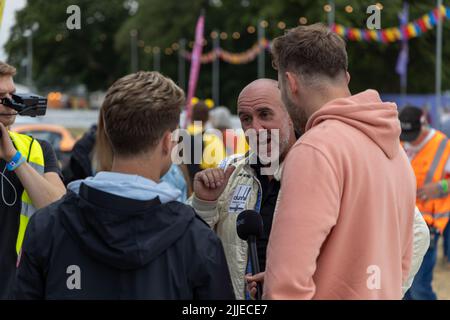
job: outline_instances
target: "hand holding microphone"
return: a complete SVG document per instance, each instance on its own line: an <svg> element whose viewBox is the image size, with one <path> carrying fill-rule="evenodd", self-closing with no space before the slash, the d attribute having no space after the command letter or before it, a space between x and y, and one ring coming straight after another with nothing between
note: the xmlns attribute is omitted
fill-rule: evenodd
<svg viewBox="0 0 450 320"><path fill-rule="evenodd" d="M259 265L257 254L256 240L262 236L263 232L263 224L262 219L260 214L253 210L245 210L238 215L236 223L237 231L238 236L243 240L247 241L249 249L249 255L251 263L252 269L252 274L255 275L260 274L260 270ZM257 282L256 300L261 300L262 292L262 287L261 282Z"/></svg>

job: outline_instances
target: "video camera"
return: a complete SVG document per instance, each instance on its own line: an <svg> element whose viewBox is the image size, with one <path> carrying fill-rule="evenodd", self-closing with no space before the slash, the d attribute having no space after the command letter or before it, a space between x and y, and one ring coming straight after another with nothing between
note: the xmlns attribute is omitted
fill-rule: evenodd
<svg viewBox="0 0 450 320"><path fill-rule="evenodd" d="M43 116L46 114L47 104L47 98L33 94L12 94L12 99L6 98L1 99L1 104L2 104L17 111L18 115L35 117L38 116Z"/></svg>

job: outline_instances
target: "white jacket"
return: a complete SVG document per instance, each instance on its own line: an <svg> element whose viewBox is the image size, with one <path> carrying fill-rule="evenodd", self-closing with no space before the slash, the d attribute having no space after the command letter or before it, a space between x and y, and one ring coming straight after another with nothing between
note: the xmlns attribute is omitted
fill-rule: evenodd
<svg viewBox="0 0 450 320"><path fill-rule="evenodd" d="M408 278L402 286L403 296L411 286L413 282L414 278L420 267L422 263L424 255L425 255L429 247L430 243L430 234L429 229L420 211L419 211L417 207L415 209L415 213L413 229L414 234L413 237L413 249L412 260L409 274Z"/></svg>
<svg viewBox="0 0 450 320"><path fill-rule="evenodd" d="M245 299L245 276L248 260L248 247L247 243L239 238L236 231L236 220L239 213L244 210L250 209L257 210L260 205L262 195L258 196L261 192L261 186L254 171L249 164L250 157L245 157L242 155L227 158L221 163L220 167L224 169L229 165L235 166L236 168L231 176L225 189L217 201L204 201L197 198L194 193L187 203L191 205L204 220L214 229L221 240L223 245L228 264L236 299ZM274 178L279 181L281 174L281 168L274 173Z"/></svg>

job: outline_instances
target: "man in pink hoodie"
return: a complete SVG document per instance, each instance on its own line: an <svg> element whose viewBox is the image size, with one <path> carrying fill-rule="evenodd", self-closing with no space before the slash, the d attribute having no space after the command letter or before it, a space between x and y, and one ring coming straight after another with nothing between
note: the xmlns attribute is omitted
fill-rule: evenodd
<svg viewBox="0 0 450 320"><path fill-rule="evenodd" d="M347 71L347 55L344 41L326 27L320 24L299 27L276 39L273 44L273 63L278 71L279 83L283 99L296 128L305 132L289 152L285 161L280 194L268 246L264 293L265 299L402 299L402 284L408 276L411 263L416 186L414 174L406 156L399 143L400 129L396 104L382 102L377 91L368 90L352 96L348 87L350 77Z"/></svg>

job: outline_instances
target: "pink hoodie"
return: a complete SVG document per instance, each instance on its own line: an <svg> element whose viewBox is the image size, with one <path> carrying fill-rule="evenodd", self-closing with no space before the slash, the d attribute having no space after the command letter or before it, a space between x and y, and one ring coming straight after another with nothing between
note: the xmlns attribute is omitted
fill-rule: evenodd
<svg viewBox="0 0 450 320"><path fill-rule="evenodd" d="M399 143L400 127L396 105L392 103L383 103L375 90L368 90L351 97L333 100L314 113L307 123L306 132L291 149L285 161L282 183L268 247L264 291L265 299L402 299L402 284L407 278L411 262L416 185L413 171L405 154Z"/></svg>

